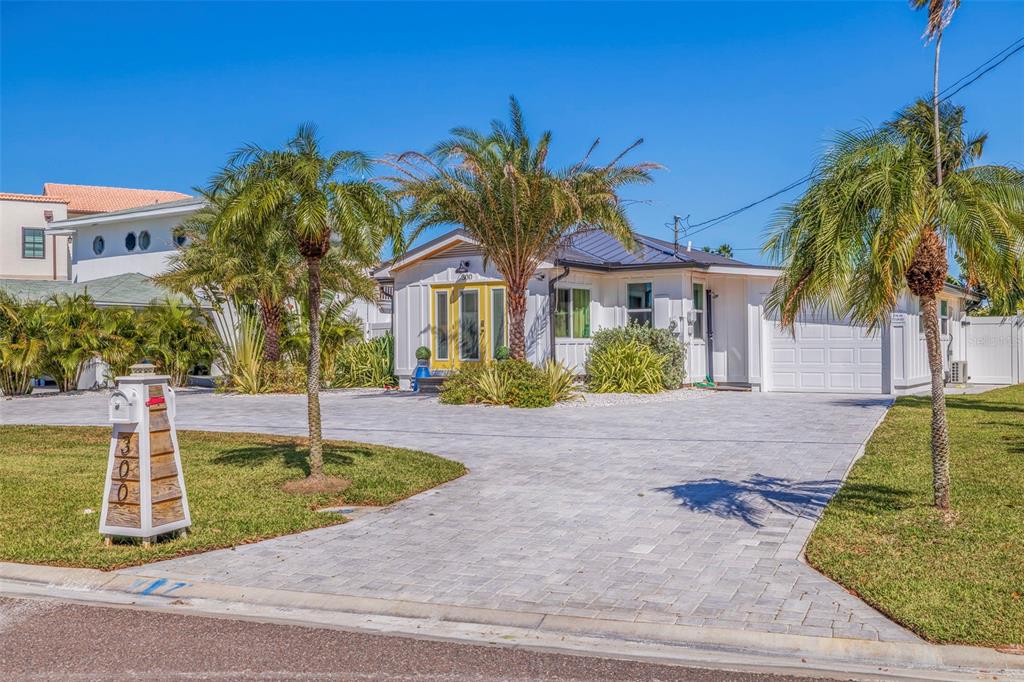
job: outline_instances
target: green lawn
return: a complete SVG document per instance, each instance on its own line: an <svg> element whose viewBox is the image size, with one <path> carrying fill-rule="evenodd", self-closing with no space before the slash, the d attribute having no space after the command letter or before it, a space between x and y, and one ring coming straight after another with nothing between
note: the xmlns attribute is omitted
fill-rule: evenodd
<svg viewBox="0 0 1024 682"><path fill-rule="evenodd" d="M865 455L854 467L847 482L829 504L807 547L809 563L903 625L931 641L992 646L1024 645L1024 386L1014 386L977 395L948 397L952 453L951 467L953 519L948 522L931 506L930 429L930 400L917 397L900 398L868 443Z"/></svg>
<svg viewBox="0 0 1024 682"><path fill-rule="evenodd" d="M158 543L148 550L135 543L104 547L98 528L110 433L108 428L70 427L0 426L0 560L109 569L239 544L339 523L339 516L314 510L334 502L384 505L458 477L466 472L462 465L424 452L347 442L325 442L326 473L352 481L352 485L340 495L298 495L282 491L282 484L307 475L302 439L242 434L179 431L183 467L193 524L188 537Z"/></svg>

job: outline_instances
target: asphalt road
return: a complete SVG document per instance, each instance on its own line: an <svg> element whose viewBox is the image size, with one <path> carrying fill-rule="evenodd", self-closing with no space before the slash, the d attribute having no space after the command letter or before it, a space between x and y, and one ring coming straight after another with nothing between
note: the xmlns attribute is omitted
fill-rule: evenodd
<svg viewBox="0 0 1024 682"><path fill-rule="evenodd" d="M0 598L0 679L151 680L205 679L372 680L438 680L455 682L501 680L684 680L700 682L777 682L810 678L711 670L531 651L519 648L462 644L294 626L148 612L143 610L89 606L54 601Z"/></svg>

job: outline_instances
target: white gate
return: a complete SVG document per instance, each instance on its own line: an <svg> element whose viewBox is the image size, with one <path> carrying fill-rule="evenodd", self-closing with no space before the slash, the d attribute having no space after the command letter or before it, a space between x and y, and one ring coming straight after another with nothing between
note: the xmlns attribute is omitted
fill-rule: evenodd
<svg viewBox="0 0 1024 682"><path fill-rule="evenodd" d="M1014 384L1024 382L1024 316L1014 317L967 317L966 351L968 379L971 383L982 384Z"/></svg>

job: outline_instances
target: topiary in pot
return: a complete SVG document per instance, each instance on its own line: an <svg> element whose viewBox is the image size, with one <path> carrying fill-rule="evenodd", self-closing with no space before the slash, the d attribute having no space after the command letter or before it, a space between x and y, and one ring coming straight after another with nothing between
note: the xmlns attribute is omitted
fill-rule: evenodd
<svg viewBox="0 0 1024 682"><path fill-rule="evenodd" d="M431 356L431 352L429 348L425 346L419 346L415 352L415 356L418 361L428 361Z"/></svg>

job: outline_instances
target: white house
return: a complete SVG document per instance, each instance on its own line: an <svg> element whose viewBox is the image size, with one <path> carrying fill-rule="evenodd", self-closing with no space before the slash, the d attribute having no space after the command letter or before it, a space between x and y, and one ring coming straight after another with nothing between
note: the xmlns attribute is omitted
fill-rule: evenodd
<svg viewBox="0 0 1024 682"><path fill-rule="evenodd" d="M204 205L204 199L190 197L171 201L144 205L126 209L76 217L51 223L47 230L47 235L64 236L71 239L71 280L83 282L121 274L134 273L150 276L163 272L170 257L179 245L184 243L184 238L175 234L175 228Z"/></svg>
<svg viewBox="0 0 1024 682"><path fill-rule="evenodd" d="M903 296L890 323L872 334L864 327L819 314L800 318L793 333L781 330L762 304L780 271L639 236L639 249L632 253L604 233L587 233L540 266L529 288L526 326L528 359L540 363L551 356L581 371L593 333L599 329L623 325L632 320L674 330L686 348L688 380L698 382L709 376L717 383L749 387L754 390L890 394L917 391L930 381L918 301L910 294ZM415 349L422 345L432 349L431 370L440 373L493 356L497 347L507 343L505 283L492 265L485 266L478 246L466 232L457 228L382 266L375 274L382 284L393 287L393 329L396 352L396 373L406 387L415 368ZM972 295L951 285L940 296L945 364L966 359L966 304Z"/></svg>

